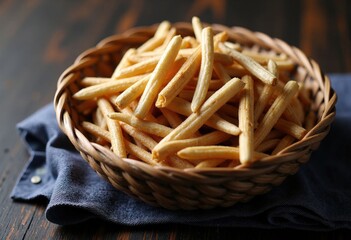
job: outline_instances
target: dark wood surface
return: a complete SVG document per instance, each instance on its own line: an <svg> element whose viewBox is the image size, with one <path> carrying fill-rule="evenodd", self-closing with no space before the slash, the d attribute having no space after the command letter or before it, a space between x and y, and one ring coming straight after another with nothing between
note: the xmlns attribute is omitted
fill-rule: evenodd
<svg viewBox="0 0 351 240"><path fill-rule="evenodd" d="M208 228L173 225L138 227L120 226L97 221L74 226L62 227L48 222L45 217L45 203L30 204L13 202L9 196L18 176L28 159L28 154L15 129L15 124L52 100L54 95L57 80L61 72L71 64L80 52L95 45L101 39L134 26L149 25L167 19L173 22L180 21L189 21L193 15L199 16L203 21L242 26L280 38L302 49L305 53L319 62L324 72L351 72L351 1L343 0L300 0L288 1L274 0L253 2L245 0L236 1L222 0L180 0L174 1L138 0L118 0L110 1L88 0L84 1L0 0L0 157L0 239L140 239L292 239L303 237L322 239L351 239L351 231L341 230L323 233L317 232L286 230L271 230L224 228L214 227Z"/></svg>

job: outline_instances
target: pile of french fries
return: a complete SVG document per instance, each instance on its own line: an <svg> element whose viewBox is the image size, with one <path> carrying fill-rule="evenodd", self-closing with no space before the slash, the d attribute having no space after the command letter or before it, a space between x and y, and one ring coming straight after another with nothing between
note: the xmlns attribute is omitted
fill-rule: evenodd
<svg viewBox="0 0 351 240"><path fill-rule="evenodd" d="M304 137L307 131L312 128L315 122L315 114L310 109L310 92L299 83L290 79L297 66L284 54L280 54L258 48L243 46L238 43L229 41L228 33L224 31L215 34L210 26L204 27L199 18L193 16L192 23L194 36L184 36L176 35L176 31L169 22L165 21L160 24L153 37L137 48L126 51L110 78L94 77L85 77L79 84L79 89L73 96L77 103L76 109L87 117L81 124L91 140L111 149L120 158L129 158L142 161L154 166L169 166L179 168L208 168L219 167L236 168L249 165L270 155L280 154L283 149Z"/></svg>

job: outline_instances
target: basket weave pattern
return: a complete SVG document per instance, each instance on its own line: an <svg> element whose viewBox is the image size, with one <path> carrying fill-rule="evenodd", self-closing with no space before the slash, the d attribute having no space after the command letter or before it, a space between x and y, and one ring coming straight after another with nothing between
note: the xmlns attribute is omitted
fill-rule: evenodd
<svg viewBox="0 0 351 240"><path fill-rule="evenodd" d="M316 62L306 57L302 51L278 39L274 39L262 33L255 32L239 27L228 28L221 25L211 25L215 31L227 31L231 40L249 46L253 46L272 50L278 53L284 53L298 66L294 78L312 90L312 109L316 111L318 118L316 125L308 132L304 138L285 149L278 155L270 156L259 161L252 166L235 169L214 168L210 169L188 169L184 170L167 167L154 167L142 162L130 159L121 159L109 150L94 142L90 142L85 135L80 123L84 116L80 116L71 98L77 87L76 83L80 81L86 76L109 77L127 49L138 46L153 36L157 26L135 28L123 34L110 37L103 40L97 46L82 53L76 60L59 78L54 102L57 119L60 127L83 157L96 172L108 181L116 188L149 204L170 209L205 209L217 207L225 207L233 205L237 202L243 202L247 201L256 195L265 193L273 187L283 182L286 177L297 172L300 165L308 161L312 151L318 148L319 144L328 133L335 114L336 95L331 87L328 77L324 75ZM182 36L193 35L191 24L178 23L173 25Z"/></svg>

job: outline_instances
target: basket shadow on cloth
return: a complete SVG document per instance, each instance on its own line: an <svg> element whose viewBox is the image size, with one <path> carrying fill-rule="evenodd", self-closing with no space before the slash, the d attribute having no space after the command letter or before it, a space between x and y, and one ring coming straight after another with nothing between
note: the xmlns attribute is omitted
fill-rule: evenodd
<svg viewBox="0 0 351 240"><path fill-rule="evenodd" d="M117 64L127 49L138 46L153 36L157 26L135 28L122 34L109 37L101 41L97 46L82 53L70 67L63 72L58 81L54 102L57 119L60 127L83 157L96 172L108 181L116 188L149 204L170 209L205 209L231 206L238 202L244 202L259 194L263 194L267 192L274 186L281 184L287 176L294 174L298 171L300 164L307 162L310 158L311 152L317 149L320 143L327 135L335 115L336 94L330 85L329 78L323 74L319 66L315 61L310 59L299 49L291 46L281 40L272 38L262 33L252 31L239 27L228 28L221 25L212 25L215 32L224 30L228 32L230 39L247 46L258 47L262 49L269 49L279 53L285 53L297 66L295 77L297 81L303 82L312 92L312 108L316 113L318 117L316 124L303 138L283 150L280 154L267 157L250 166L237 169L214 168L204 169L177 169L170 167L154 167L142 162L131 159L121 159L109 150L98 144L89 141L80 125L81 120L85 116L80 116L72 99L73 93L77 91L77 83L87 76L109 77ZM185 23L177 23L173 25L182 36L193 35L192 25Z"/></svg>

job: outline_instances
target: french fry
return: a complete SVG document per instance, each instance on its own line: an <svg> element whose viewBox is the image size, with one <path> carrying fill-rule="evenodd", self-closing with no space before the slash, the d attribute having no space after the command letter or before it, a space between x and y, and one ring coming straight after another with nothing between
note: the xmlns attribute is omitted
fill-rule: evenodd
<svg viewBox="0 0 351 240"><path fill-rule="evenodd" d="M173 154L184 148L192 146L209 145L218 144L226 140L231 136L227 134L219 131L215 131L210 133L203 135L199 137L180 140L175 140L167 142L165 142L159 145L158 148L153 151L153 154L155 158L160 159L164 159L168 156Z"/></svg>
<svg viewBox="0 0 351 240"><path fill-rule="evenodd" d="M157 51L163 51L167 46L170 42L173 37L174 37L176 33L176 29L175 28L171 28L168 32L161 46L158 47L154 50Z"/></svg>
<svg viewBox="0 0 351 240"><path fill-rule="evenodd" d="M136 140L138 141L144 146L148 149L151 150L157 145L157 142L150 137L150 136L127 124L123 122L120 123L120 124L123 130Z"/></svg>
<svg viewBox="0 0 351 240"><path fill-rule="evenodd" d="M154 35L155 38L158 38L166 35L171 27L171 25L169 21L162 21L159 25Z"/></svg>
<svg viewBox="0 0 351 240"><path fill-rule="evenodd" d="M140 79L139 75L138 77L133 77L124 79L120 79L117 81L111 81L104 83L84 88L77 92L73 95L74 98L80 100L85 100L103 96L114 94L125 90L131 86L135 83L140 80Z"/></svg>
<svg viewBox="0 0 351 240"><path fill-rule="evenodd" d="M86 77L79 83L84 87L86 87L99 84L105 83L111 81L111 78L95 77Z"/></svg>
<svg viewBox="0 0 351 240"><path fill-rule="evenodd" d="M97 102L100 109L104 116L105 116L109 132L111 133L111 141L112 149L115 154L120 157L126 157L126 154L124 142L122 131L120 127L118 122L108 118L108 115L114 112L114 110L111 105L106 99L102 98L100 98Z"/></svg>
<svg viewBox="0 0 351 240"><path fill-rule="evenodd" d="M219 47L224 53L225 53L231 56L251 73L256 77L266 84L275 85L277 80L276 76L275 76L270 72L263 67L258 63L251 58L233 49L229 48L224 44L220 42Z"/></svg>
<svg viewBox="0 0 351 240"><path fill-rule="evenodd" d="M259 53L251 51L251 50L244 49L240 52L243 54L253 59L257 62L261 64L267 64L270 60L276 62L288 61L288 59L286 55L279 55L273 54L275 55L259 52Z"/></svg>
<svg viewBox="0 0 351 240"><path fill-rule="evenodd" d="M201 49L199 46L192 55L193 56L189 57L181 68L171 81L162 89L158 95L157 101L156 102L156 106L160 108L165 107L175 98L184 87L191 79L194 75L196 71L197 71L200 64L201 58Z"/></svg>
<svg viewBox="0 0 351 240"><path fill-rule="evenodd" d="M165 39L168 32L171 26L169 22L168 21L164 21L162 22L161 22L156 31L153 38L151 38L139 47L138 46L137 52L140 53L149 51L153 50L161 45Z"/></svg>
<svg viewBox="0 0 351 240"><path fill-rule="evenodd" d="M132 102L136 99L140 97L144 90L148 81L149 81L150 75L148 74L143 76L145 76L145 77L131 86L119 95L114 102L120 109L122 109L126 107ZM185 60L184 58L180 58L175 61L174 65L169 71L166 78L166 82L167 80L173 77L183 64Z"/></svg>
<svg viewBox="0 0 351 240"><path fill-rule="evenodd" d="M167 71L171 66L175 60L178 52L180 48L181 42L182 41L180 36L175 36L167 47L159 62L156 67L154 71L151 75L149 80L141 97L137 107L134 112L134 115L141 119L145 117L146 114L150 109L163 83L167 75Z"/></svg>
<svg viewBox="0 0 351 240"><path fill-rule="evenodd" d="M239 148L235 147L223 146L219 146L215 145L213 146L202 146L188 147L178 151L177 155L182 158L190 160L207 159L211 158L216 159L222 159L239 160L240 157ZM258 152L254 152L252 157L256 160L269 156L266 154Z"/></svg>
<svg viewBox="0 0 351 240"><path fill-rule="evenodd" d="M153 122L142 120L132 115L121 113L112 112L112 113L107 114L110 119L121 121L126 123L142 131L147 133L157 135L155 136L165 137L170 133L172 132L172 129L163 125Z"/></svg>
<svg viewBox="0 0 351 240"><path fill-rule="evenodd" d="M281 140L279 139L268 139L270 140L266 140L261 143L256 149L256 151L261 152L266 152L274 148Z"/></svg>
<svg viewBox="0 0 351 240"><path fill-rule="evenodd" d="M125 140L125 144L127 152L134 155L135 156L141 160L151 165L152 166L158 165L158 163L152 159L151 153L130 142L127 140Z"/></svg>
<svg viewBox="0 0 351 240"><path fill-rule="evenodd" d="M217 115L218 114L213 114L205 123L205 125L232 135L239 135L240 133L240 129L235 125L226 121L222 118ZM179 98L175 98L172 102L167 108L182 115L186 116L190 116L192 113L191 109L190 104L189 102L183 99Z"/></svg>
<svg viewBox="0 0 351 240"><path fill-rule="evenodd" d="M295 138L289 135L286 135L285 137L280 140L272 152L272 155L276 155L280 152L285 148L292 144L295 140Z"/></svg>
<svg viewBox="0 0 351 240"><path fill-rule="evenodd" d="M280 120L279 118L274 126L274 128L279 130L295 138L296 139L300 140L304 137L307 132L307 130L300 126L290 121L280 118Z"/></svg>
<svg viewBox="0 0 351 240"><path fill-rule="evenodd" d="M254 111L254 122L256 126L258 122L258 121L266 106L274 90L274 88L273 86L269 84L265 84L261 93L256 103ZM268 63L268 69L273 75L277 76L278 74L277 70L277 66L275 62L271 60L269 60Z"/></svg>
<svg viewBox="0 0 351 240"><path fill-rule="evenodd" d="M212 72L214 59L214 52L213 33L211 27L207 27L202 30L202 43L201 41L202 56L199 76L197 85L194 93L193 100L191 103L191 108L193 112L197 112L198 110L205 100L207 91L208 91L210 81L212 76Z"/></svg>
<svg viewBox="0 0 351 240"><path fill-rule="evenodd" d="M152 72L155 68L159 61L159 59L158 57L154 57L141 62L140 62L130 66L124 68L119 71L116 72L112 79L118 79L136 76L136 75L140 75Z"/></svg>
<svg viewBox="0 0 351 240"><path fill-rule="evenodd" d="M178 114L172 111L165 108L161 108L160 111L161 111L163 115L161 116L164 116L172 128L176 128L178 126L182 123L182 120Z"/></svg>
<svg viewBox="0 0 351 240"><path fill-rule="evenodd" d="M160 162L160 165L164 165L172 167L181 169L192 168L194 167L194 165L186 160L183 159L177 156L170 156L170 157Z"/></svg>
<svg viewBox="0 0 351 240"><path fill-rule="evenodd" d="M204 160L199 163L195 166L195 168L200 169L211 168L216 167L222 163L226 161L226 159L206 159L208 160Z"/></svg>
<svg viewBox="0 0 351 240"><path fill-rule="evenodd" d="M119 71L122 69L127 67L131 65L131 63L129 61L129 56L134 54L136 53L136 49L132 48L130 49L128 49L126 53L123 56L118 65L115 69L111 77L111 79L117 79L119 74Z"/></svg>
<svg viewBox="0 0 351 240"><path fill-rule="evenodd" d="M228 82L231 78L229 74L227 73L225 69L221 63L216 62L215 64L214 62L214 69L216 73L219 77L224 83Z"/></svg>
<svg viewBox="0 0 351 240"><path fill-rule="evenodd" d="M165 137L161 141L155 148L156 149L161 142L166 142L172 140L183 139L195 133L213 114L215 112L223 105L232 97L236 94L244 87L244 83L239 79L235 78L227 83L207 100L201 107L197 113L193 113L181 124Z"/></svg>
<svg viewBox="0 0 351 240"><path fill-rule="evenodd" d="M83 128L88 132L98 138L99 137L109 142L111 142L111 136L110 132L90 122L84 121L81 123Z"/></svg>
<svg viewBox="0 0 351 240"><path fill-rule="evenodd" d="M241 131L239 138L240 162L243 164L247 164L253 161L254 145L253 146L254 116L254 97L253 80L248 74L241 79L245 84L239 106L239 114L238 112L239 120L239 127Z"/></svg>
<svg viewBox="0 0 351 240"><path fill-rule="evenodd" d="M195 36L197 41L200 42L201 42L202 38L202 24L199 18L197 17L193 17L192 20L192 25Z"/></svg>
<svg viewBox="0 0 351 240"><path fill-rule="evenodd" d="M282 94L278 96L269 109L262 120L259 124L254 134L255 138L254 143L255 148L261 143L276 123L280 117L283 113L287 106L298 91L298 84L294 81L288 81L284 87Z"/></svg>
<svg viewBox="0 0 351 240"><path fill-rule="evenodd" d="M232 105L228 104L224 104L219 110L218 113L220 114L224 114L234 118L237 118L238 116L238 108Z"/></svg>
<svg viewBox="0 0 351 240"><path fill-rule="evenodd" d="M133 101L139 97L140 97L144 90L146 86L148 81L149 81L150 76L149 74L145 76L141 79L142 80L136 82L120 94L119 95L115 100L114 102L118 107L118 108L122 109L126 107Z"/></svg>

